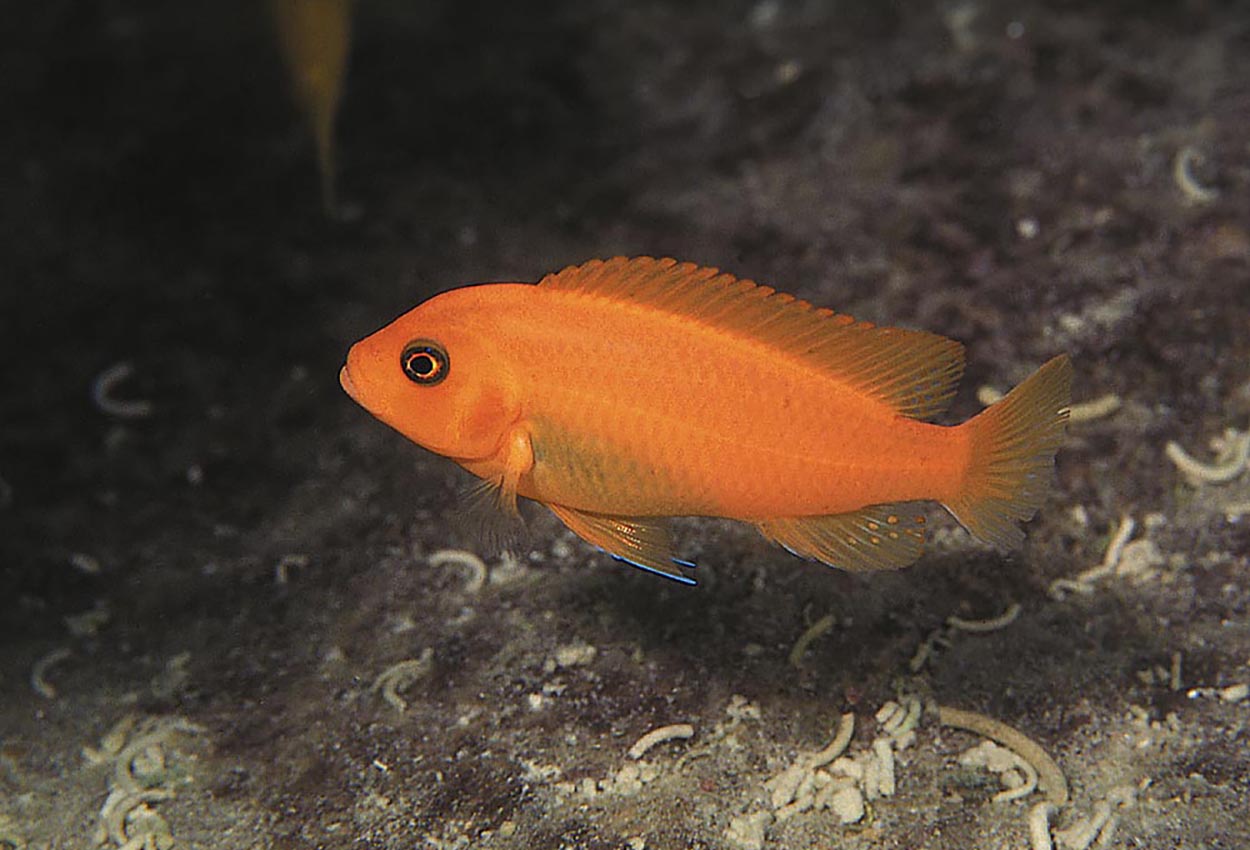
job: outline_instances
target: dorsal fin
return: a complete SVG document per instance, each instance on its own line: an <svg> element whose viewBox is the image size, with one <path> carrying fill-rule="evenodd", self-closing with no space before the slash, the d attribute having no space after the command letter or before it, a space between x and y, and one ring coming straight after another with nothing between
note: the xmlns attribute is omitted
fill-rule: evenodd
<svg viewBox="0 0 1250 850"><path fill-rule="evenodd" d="M713 268L666 259L617 257L607 260L594 260L545 276L539 286L643 304L768 344L781 353L802 359L889 405L900 414L920 420L945 411L965 366L961 344L931 333L894 328L883 328L825 309Z"/></svg>

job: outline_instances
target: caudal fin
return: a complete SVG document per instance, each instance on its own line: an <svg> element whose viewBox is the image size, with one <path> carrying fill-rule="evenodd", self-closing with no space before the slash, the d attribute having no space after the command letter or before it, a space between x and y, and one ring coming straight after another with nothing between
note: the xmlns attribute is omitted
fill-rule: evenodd
<svg viewBox="0 0 1250 850"><path fill-rule="evenodd" d="M1023 541L1023 533L1016 523L1030 519L1037 511L1049 483L1055 453L1063 440L1069 415L1072 368L1067 354L1053 358L1005 397L962 426L970 430L970 460L962 491L945 506L973 535L1001 549L1015 548Z"/></svg>

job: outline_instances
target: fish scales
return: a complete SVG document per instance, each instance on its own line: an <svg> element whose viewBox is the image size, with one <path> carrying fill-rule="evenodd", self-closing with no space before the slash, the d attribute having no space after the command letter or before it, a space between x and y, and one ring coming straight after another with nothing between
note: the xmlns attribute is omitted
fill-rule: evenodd
<svg viewBox="0 0 1250 850"><path fill-rule="evenodd" d="M521 396L527 399L522 415L542 422L533 435L536 455L556 441L565 456L583 444L580 462L592 468L615 462L610 487L584 492L536 462L531 482L522 477L520 495L574 505L600 513L639 515L711 515L743 518L840 513L867 504L918 498L941 491L940 476L952 476L966 446L961 434L905 418L810 365L785 358L767 344L737 339L718 328L653 309L623 310L610 299L528 288L506 293L478 307L481 323L496 329L502 349L540 352L541 370L526 372ZM547 330L553 316L561 317L562 332L552 340Z"/></svg>

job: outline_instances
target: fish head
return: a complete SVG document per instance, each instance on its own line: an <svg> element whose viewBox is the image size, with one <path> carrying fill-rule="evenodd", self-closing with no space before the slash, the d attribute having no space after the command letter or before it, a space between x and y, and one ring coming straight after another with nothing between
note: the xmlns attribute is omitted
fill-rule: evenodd
<svg viewBox="0 0 1250 850"><path fill-rule="evenodd" d="M499 450L517 414L515 384L506 363L496 349L489 317L480 309L481 295L472 291L487 287L469 287L437 295L352 346L340 374L340 384L350 397L382 421L425 449L460 461L492 458Z"/></svg>

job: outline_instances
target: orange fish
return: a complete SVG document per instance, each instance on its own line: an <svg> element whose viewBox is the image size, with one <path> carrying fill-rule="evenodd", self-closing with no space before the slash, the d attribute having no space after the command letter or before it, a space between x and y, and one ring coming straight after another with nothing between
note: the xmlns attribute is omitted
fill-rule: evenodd
<svg viewBox="0 0 1250 850"><path fill-rule="evenodd" d="M747 522L794 554L850 570L897 568L914 562L923 551L924 519L910 502L938 500L976 537L1004 549L1023 541L1017 522L1032 518L1044 494L1068 416L1072 368L1065 354L1054 358L999 402L962 424L947 427L924 422L946 409L964 369L962 345L926 332L872 326L712 268L642 257L592 261L547 276L537 284L501 283L456 288L430 299L352 347L339 378L346 393L377 417L429 451L449 457L479 478L505 511L515 515L518 496L539 501L584 540L629 563L689 583L688 563L675 559L664 518L676 516L724 517Z"/></svg>

